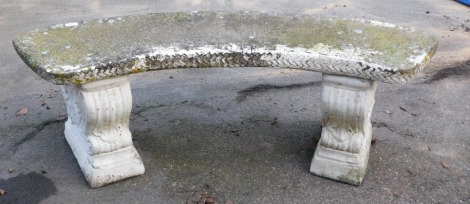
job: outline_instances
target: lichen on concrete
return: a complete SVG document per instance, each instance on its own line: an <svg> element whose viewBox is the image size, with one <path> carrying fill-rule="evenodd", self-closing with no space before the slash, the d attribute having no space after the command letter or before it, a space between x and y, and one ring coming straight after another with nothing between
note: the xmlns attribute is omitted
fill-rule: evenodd
<svg viewBox="0 0 470 204"><path fill-rule="evenodd" d="M233 13L203 12L177 12L117 17L61 24L44 29L22 34L15 38L13 43L18 53L31 68L46 80L58 84L84 83L95 80L152 70L182 68L219 67L249 67L253 66L274 67L284 67L354 76L394 83L405 83L425 65L436 49L437 41L432 37L419 31L412 29L374 21L335 19L321 19L314 16L305 16L282 14L252 13L247 12ZM342 67L339 73L325 64L335 64Z"/></svg>
<svg viewBox="0 0 470 204"><path fill-rule="evenodd" d="M361 182L362 178L359 178L346 176L342 175L344 176L340 176L339 175L338 180L341 182L352 185L356 185L357 186L361 184Z"/></svg>

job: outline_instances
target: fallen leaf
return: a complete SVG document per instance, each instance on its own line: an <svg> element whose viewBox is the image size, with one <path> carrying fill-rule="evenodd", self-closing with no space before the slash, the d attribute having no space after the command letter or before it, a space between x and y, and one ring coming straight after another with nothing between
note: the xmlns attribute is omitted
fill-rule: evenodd
<svg viewBox="0 0 470 204"><path fill-rule="evenodd" d="M198 202L196 203L199 204L205 204L206 202L207 197L203 196L205 197L200 198Z"/></svg>
<svg viewBox="0 0 470 204"><path fill-rule="evenodd" d="M211 197L209 197L205 200L205 204L214 204L215 203L215 199Z"/></svg>
<svg viewBox="0 0 470 204"><path fill-rule="evenodd" d="M22 115L26 115L28 112L28 108L22 108L16 112L16 114L17 116Z"/></svg>
<svg viewBox="0 0 470 204"><path fill-rule="evenodd" d="M374 145L377 141L377 139L376 138L372 138L371 143L371 145Z"/></svg>
<svg viewBox="0 0 470 204"><path fill-rule="evenodd" d="M187 204L198 204L198 201L200 201L200 199L204 197L204 193L199 191L197 192L195 192L188 200Z"/></svg>
<svg viewBox="0 0 470 204"><path fill-rule="evenodd" d="M446 168L446 169L450 170L450 166L447 162L443 161L444 162L441 162L442 167Z"/></svg>
<svg viewBox="0 0 470 204"><path fill-rule="evenodd" d="M198 198L196 201L196 198L192 197L190 199L189 197L187 204L197 204Z"/></svg>
<svg viewBox="0 0 470 204"><path fill-rule="evenodd" d="M407 132L406 131L405 136L414 137L413 133L411 132Z"/></svg>
<svg viewBox="0 0 470 204"><path fill-rule="evenodd" d="M57 117L57 121L61 121L67 119L67 114L60 114L58 118Z"/></svg>
<svg viewBox="0 0 470 204"><path fill-rule="evenodd" d="M271 125L276 125L278 121L278 118L274 117L271 123Z"/></svg>
<svg viewBox="0 0 470 204"><path fill-rule="evenodd" d="M0 190L0 196L5 194L7 192L5 190L1 189Z"/></svg>

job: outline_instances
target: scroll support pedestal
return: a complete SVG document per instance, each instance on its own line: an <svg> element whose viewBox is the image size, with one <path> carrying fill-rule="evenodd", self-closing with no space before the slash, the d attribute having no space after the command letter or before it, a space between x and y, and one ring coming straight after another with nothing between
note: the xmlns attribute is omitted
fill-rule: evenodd
<svg viewBox="0 0 470 204"><path fill-rule="evenodd" d="M109 79L96 81L79 85L63 85L62 90L67 106L68 119L65 124L65 137L75 156L86 179L92 188L96 188L121 180L131 177L143 174L145 170L143 163L132 143L132 137L128 127L130 114L132 106L132 98L130 84L127 77L119 77Z"/></svg>
<svg viewBox="0 0 470 204"><path fill-rule="evenodd" d="M321 101L323 118L322 134L311 163L310 171L319 176L328 178L353 185L360 185L366 171L368 160L372 134L372 128L370 118L374 103L374 98L377 85L376 81L352 77L323 74Z"/></svg>

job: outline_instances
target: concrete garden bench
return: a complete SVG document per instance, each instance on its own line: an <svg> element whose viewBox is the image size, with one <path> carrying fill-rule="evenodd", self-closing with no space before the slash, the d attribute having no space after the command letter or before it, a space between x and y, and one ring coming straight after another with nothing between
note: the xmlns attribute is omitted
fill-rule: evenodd
<svg viewBox="0 0 470 204"><path fill-rule="evenodd" d="M405 83L418 73L429 61L436 49L437 40L426 34L413 29L375 21L334 19L321 19L313 16L255 13L179 12L126 16L62 24L22 34L14 39L13 44L18 54L31 69L47 81L61 85L67 108L68 118L65 124L65 136L88 182L94 188L144 173L144 166L132 142L131 134L128 128L132 104L131 91L127 75L155 70L220 67L256 67L289 68L321 72L323 76L321 101L323 118L322 134L312 161L310 171L317 175L356 185L360 184L366 171L372 130L370 117L374 102L377 81L401 84Z"/></svg>

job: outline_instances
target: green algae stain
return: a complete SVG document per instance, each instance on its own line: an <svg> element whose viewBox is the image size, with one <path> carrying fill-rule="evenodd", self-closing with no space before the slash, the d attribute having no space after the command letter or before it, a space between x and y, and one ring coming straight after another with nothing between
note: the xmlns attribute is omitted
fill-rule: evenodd
<svg viewBox="0 0 470 204"><path fill-rule="evenodd" d="M351 185L356 185L356 186L360 185L361 181L362 178L351 177L342 175L343 176L339 176L338 179L341 182Z"/></svg>
<svg viewBox="0 0 470 204"><path fill-rule="evenodd" d="M176 21L181 22L187 20L191 18L191 15L185 12L178 12L173 14L172 14L170 18Z"/></svg>
<svg viewBox="0 0 470 204"><path fill-rule="evenodd" d="M338 178L339 181L345 183L352 185L354 185L358 186L362 183L363 177L364 179L366 169L364 168L365 169L358 171L360 172L351 172L347 175L340 175Z"/></svg>
<svg viewBox="0 0 470 204"><path fill-rule="evenodd" d="M74 65L84 63L85 59L88 54L103 51L102 49L109 49L112 43L110 33L104 32L102 27L100 30L99 26L84 26L76 29L70 28L49 29L47 35L41 34L32 35L35 42L35 48L33 49L40 51L45 49L48 53L41 57L51 60L51 63L66 65Z"/></svg>
<svg viewBox="0 0 470 204"><path fill-rule="evenodd" d="M153 52L154 47L167 48L171 46L181 49L187 49L188 45L200 46L227 45L236 44L244 48L251 47L269 49L275 49L277 45L286 45L291 48L300 47L306 48L323 53L329 53L329 49L340 52L353 50L352 56L362 58L367 62L373 63L400 69L413 68L414 64L409 62L409 57L430 49L436 40L422 33L377 26L357 21L341 20L323 20L307 16L295 17L291 16L250 13L223 14L212 12L190 13L184 12L173 13L151 14L88 21L79 23L75 26L45 29L25 34L16 39L15 48L26 63L38 73L42 73L48 77L55 77L56 70L69 73L76 72L89 72L86 67L95 66L111 66L139 55ZM165 59L158 63L159 69L175 68L172 59ZM72 79L67 79L57 73L57 78L66 82L74 83ZM132 67L126 66L126 74L148 70L127 70ZM78 68L73 70L63 69L64 64ZM213 67L219 64L207 64L207 67ZM188 63L184 67L188 68L193 67Z"/></svg>
<svg viewBox="0 0 470 204"><path fill-rule="evenodd" d="M316 21L303 21L299 22L294 26L280 34L279 42L284 43L290 47L302 47L315 50L319 44L323 44L337 50L343 50L349 48L361 50L368 50L375 54L362 53L359 50L355 55L364 57L367 62L388 65L392 67L400 67L400 63L407 63L409 57L415 55L417 51L421 51L429 47L430 44L437 42L431 37L418 32L413 32L396 28L382 27L356 21L340 20L318 20Z"/></svg>
<svg viewBox="0 0 470 204"><path fill-rule="evenodd" d="M155 46L157 38L144 37L142 33L149 32L152 26L160 26L164 27L163 24L168 24L175 23L176 26L191 19L191 15L184 12L164 14L150 14L147 16L130 16L122 18L124 20L117 20L117 18L94 20L82 23L77 26L48 29L37 32L28 33L21 38L31 37L33 43L28 44L29 51L32 51L37 59L45 64L49 63L59 65L79 65L87 62L87 58L94 62L103 62L112 61L125 56L129 57L135 54L133 49L138 49L145 48L149 45ZM44 55L40 54L45 51L48 52ZM42 33L47 30L47 34Z"/></svg>
<svg viewBox="0 0 470 204"><path fill-rule="evenodd" d="M291 27L291 28L280 34L280 41L291 47L298 47L313 48L320 43L330 46L337 49L341 49L343 42L337 38L342 36L338 36L340 32L343 35L348 35L347 24L343 21L339 21L332 23L327 21L323 22L309 21L302 21Z"/></svg>
<svg viewBox="0 0 470 204"><path fill-rule="evenodd" d="M83 81L84 80L74 79L73 84L81 84Z"/></svg>

